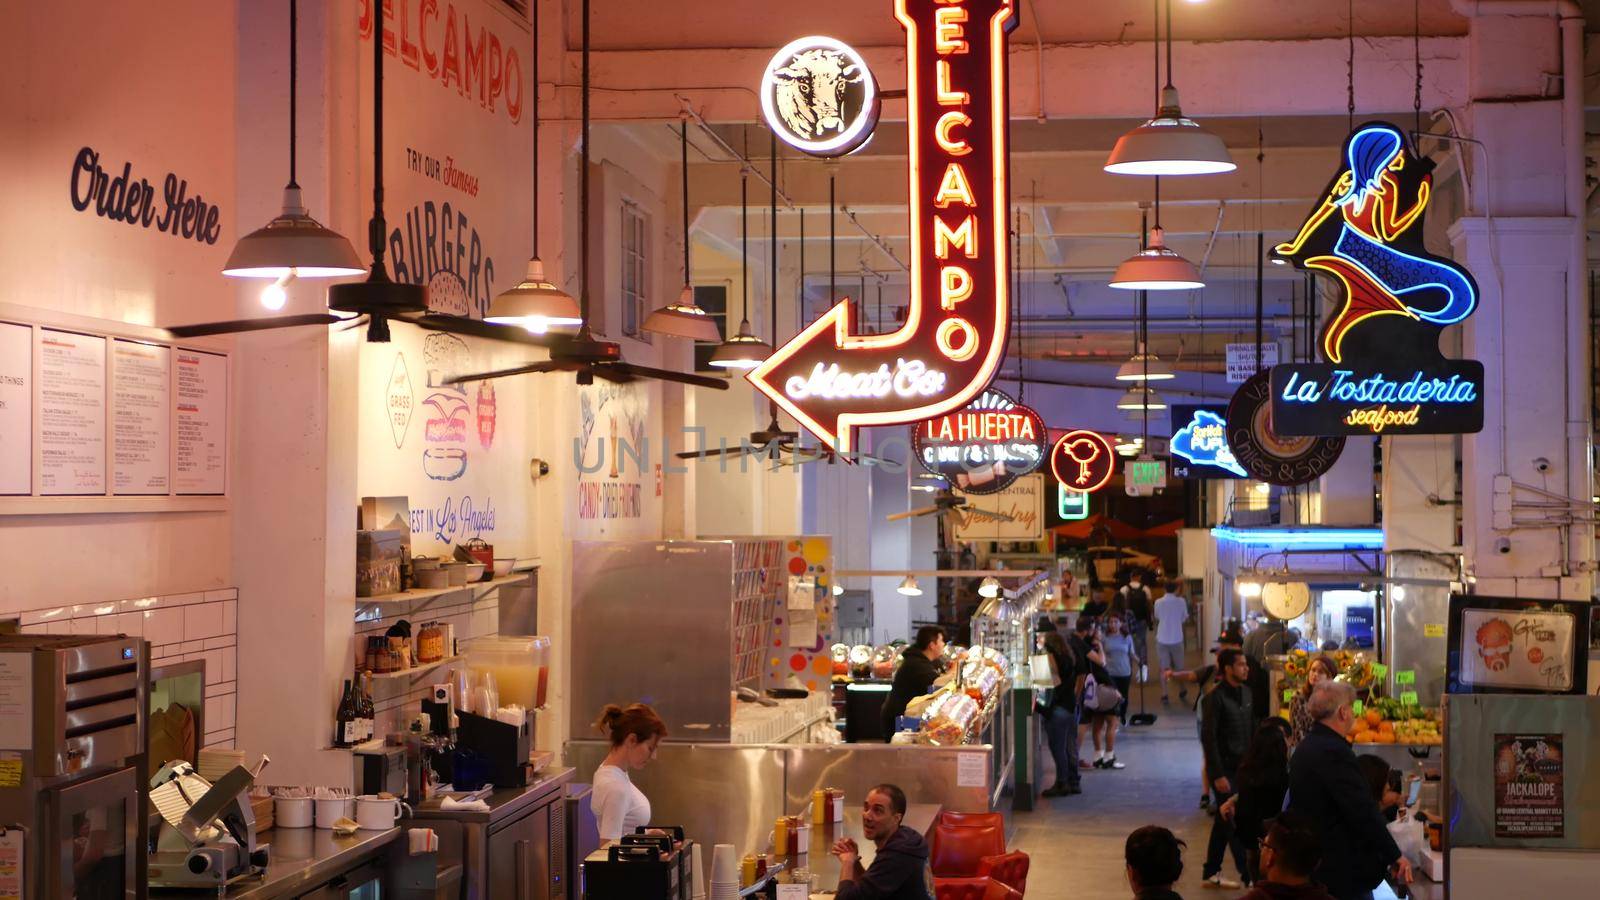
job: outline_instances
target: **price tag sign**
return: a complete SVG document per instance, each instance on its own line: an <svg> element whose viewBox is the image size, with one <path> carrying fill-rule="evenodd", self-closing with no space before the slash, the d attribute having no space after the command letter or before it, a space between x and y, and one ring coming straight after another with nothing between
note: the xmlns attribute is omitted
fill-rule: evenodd
<svg viewBox="0 0 1600 900"><path fill-rule="evenodd" d="M1293 702L1294 692L1292 689L1287 689L1283 691L1282 697L1282 701L1285 705Z"/></svg>
<svg viewBox="0 0 1600 900"><path fill-rule="evenodd" d="M1415 684L1416 680L1415 670L1401 670L1396 672L1396 684Z"/></svg>
<svg viewBox="0 0 1600 900"><path fill-rule="evenodd" d="M1424 637L1429 638L1445 638L1447 635L1446 625L1439 623L1430 623L1424 625Z"/></svg>
<svg viewBox="0 0 1600 900"><path fill-rule="evenodd" d="M1355 715L1360 716L1364 714L1365 710L1364 703L1360 700L1353 701L1353 710Z"/></svg>
<svg viewBox="0 0 1600 900"><path fill-rule="evenodd" d="M1419 705L1418 696L1415 691L1405 691L1400 696L1401 702L1406 705L1412 706Z"/></svg>
<svg viewBox="0 0 1600 900"><path fill-rule="evenodd" d="M1381 678L1385 677L1388 671L1388 667L1386 664L1374 663L1371 666L1372 675L1376 678Z"/></svg>

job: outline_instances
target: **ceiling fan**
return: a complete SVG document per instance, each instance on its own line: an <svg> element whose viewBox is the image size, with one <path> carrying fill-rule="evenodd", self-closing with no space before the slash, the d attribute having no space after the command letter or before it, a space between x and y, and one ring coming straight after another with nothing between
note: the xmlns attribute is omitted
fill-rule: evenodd
<svg viewBox="0 0 1600 900"><path fill-rule="evenodd" d="M429 313L425 286L394 282L389 276L384 259L386 224L383 211L383 16L375 16L374 55L374 210L369 225L369 246L373 259L366 281L335 285L329 289L328 312L172 326L166 329L176 337L187 338L339 323L366 324L368 341L383 342L390 340L389 319L404 321L429 330L548 347L564 338L531 332L522 327L494 324L462 317ZM304 215L304 210L294 210L299 216L286 214L240 243L253 242L253 252L245 254L243 245L234 254L249 257L257 266L243 270L230 258L230 274L273 274L281 271L280 286L297 271L280 258L271 270L260 266L260 254L288 253L313 247L306 242L324 240L330 233ZM294 117L291 86L291 195L297 207L299 191L293 176ZM318 273L356 274L360 269L324 270ZM291 56L294 51L294 35L291 27Z"/></svg>
<svg viewBox="0 0 1600 900"><path fill-rule="evenodd" d="M1012 522L1016 519L1009 514L970 506L968 498L945 488L935 495L933 505L890 514L885 517L887 521L896 521L936 514L962 515L978 520L1000 522Z"/></svg>
<svg viewBox="0 0 1600 900"><path fill-rule="evenodd" d="M589 274L590 150L590 3L584 0L582 7L582 126L580 176L580 270L583 274L580 292L582 324L575 336L558 338L549 343L550 359L515 367L452 377L444 383L455 384L527 374L555 372L574 372L579 384L592 384L597 377L615 383L626 383L641 378L679 383L725 391L730 384L724 379L630 364L623 361L619 343L600 340L593 335L589 324L590 292Z"/></svg>

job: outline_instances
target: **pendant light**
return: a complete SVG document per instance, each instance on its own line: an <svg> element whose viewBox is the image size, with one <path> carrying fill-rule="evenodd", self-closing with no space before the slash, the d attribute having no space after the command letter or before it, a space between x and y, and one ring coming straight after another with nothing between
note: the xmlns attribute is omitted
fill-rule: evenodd
<svg viewBox="0 0 1600 900"><path fill-rule="evenodd" d="M285 188L282 212L265 226L241 238L235 245L223 269L226 276L275 279L274 283L263 291L261 303L269 309L281 309L286 299L284 287L296 277L336 277L362 274L366 269L350 243L345 237L323 226L310 216L303 205L301 189L296 180L297 102L297 0L290 0L289 61L289 180Z"/></svg>
<svg viewBox="0 0 1600 900"><path fill-rule="evenodd" d="M1158 175L1155 181L1155 227L1149 230L1147 243L1134 255L1119 265L1109 283L1110 287L1127 290L1190 290L1203 288L1204 284L1196 267L1186 259L1165 245L1164 232L1160 224L1159 190L1160 180Z"/></svg>
<svg viewBox="0 0 1600 900"><path fill-rule="evenodd" d="M749 292L748 258L749 222L748 199L748 161L741 173L741 221L742 229L741 252L741 274L742 318L739 330L735 336L726 340L713 351L708 364L722 368L747 370L755 368L772 354L774 348L754 335L748 318ZM748 149L748 140L746 139L746 160Z"/></svg>
<svg viewBox="0 0 1600 900"><path fill-rule="evenodd" d="M522 326L530 332L541 333L552 327L575 327L584 323L578 301L550 281L546 275L539 253L540 214L539 185L540 132L539 67L540 46L539 12L536 4L533 14L533 50L531 63L534 91L532 112L533 146L533 205L532 252L523 281L494 297L484 320L491 323Z"/></svg>
<svg viewBox="0 0 1600 900"><path fill-rule="evenodd" d="M1166 0L1167 34L1167 79L1159 94L1158 108L1155 116L1119 138L1103 168L1108 173L1130 175L1195 175L1232 172L1236 167L1223 141L1182 113L1178 92L1172 81L1172 51L1171 0ZM1155 40L1157 80L1160 84L1160 41L1158 32ZM1160 0L1156 0L1157 27L1159 31Z"/></svg>
<svg viewBox="0 0 1600 900"><path fill-rule="evenodd" d="M1137 386L1129 389L1118 401L1117 408L1126 411L1138 413L1163 410L1169 408L1164 398L1151 388L1144 386Z"/></svg>
<svg viewBox="0 0 1600 900"><path fill-rule="evenodd" d="M1147 291L1140 291L1138 299L1138 321L1136 335L1135 354L1119 367L1114 379L1121 381L1146 382L1172 379L1177 376L1169 365L1147 349L1148 337L1148 322Z"/></svg>
<svg viewBox="0 0 1600 900"><path fill-rule="evenodd" d="M715 343L721 341L722 336L715 320L702 308L695 303L690 274L689 200L687 140L687 119L680 120L680 137L682 184L683 265L684 283L678 301L653 311L646 319L642 327L648 331L668 336L688 338L701 342Z"/></svg>
<svg viewBox="0 0 1600 900"><path fill-rule="evenodd" d="M1001 585L997 578L993 576L986 576L980 583L977 592L981 597L987 598L991 598L999 596L1001 592Z"/></svg>
<svg viewBox="0 0 1600 900"><path fill-rule="evenodd" d="M897 592L902 595L909 596L921 596L923 592L919 585L915 576L908 574L897 587Z"/></svg>
<svg viewBox="0 0 1600 900"><path fill-rule="evenodd" d="M383 209L384 184L383 167L383 46L384 24L382 15L374 15L373 52L374 79L373 92L374 157L373 166L373 213L369 223L368 234L372 263L366 280L335 285L328 291L328 309L368 316L367 341L386 342L391 339L386 317L408 312L422 313L428 310L427 291L425 286L392 281L387 271L384 258L388 231Z"/></svg>

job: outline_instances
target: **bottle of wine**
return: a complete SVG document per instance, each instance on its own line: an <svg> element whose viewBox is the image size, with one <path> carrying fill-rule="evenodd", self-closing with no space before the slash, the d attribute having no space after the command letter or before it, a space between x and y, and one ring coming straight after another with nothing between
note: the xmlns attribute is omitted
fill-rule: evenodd
<svg viewBox="0 0 1600 900"><path fill-rule="evenodd" d="M375 705L372 698L370 673L363 673L361 677L360 700L360 705L359 709L363 724L362 731L362 741L370 741L375 735Z"/></svg>
<svg viewBox="0 0 1600 900"><path fill-rule="evenodd" d="M334 739L334 746L344 748L357 744L356 703L351 679L345 679L344 690L336 715L336 729Z"/></svg>

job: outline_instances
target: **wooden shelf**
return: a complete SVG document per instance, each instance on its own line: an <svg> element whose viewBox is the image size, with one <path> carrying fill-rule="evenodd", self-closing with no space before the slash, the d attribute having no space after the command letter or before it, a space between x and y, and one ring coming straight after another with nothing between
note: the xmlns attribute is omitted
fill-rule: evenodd
<svg viewBox="0 0 1600 900"><path fill-rule="evenodd" d="M414 679L441 667L461 661L466 657L460 655L446 657L436 661L422 664L394 672L380 673L366 673L374 682L407 679Z"/></svg>
<svg viewBox="0 0 1600 900"><path fill-rule="evenodd" d="M355 601L358 605L367 604L390 604L405 603L433 598L465 591L475 591L474 600L479 599L503 585L527 580L532 573L525 571L495 578L487 582L474 582L462 585L431 589L418 589L368 597L356 597Z"/></svg>

